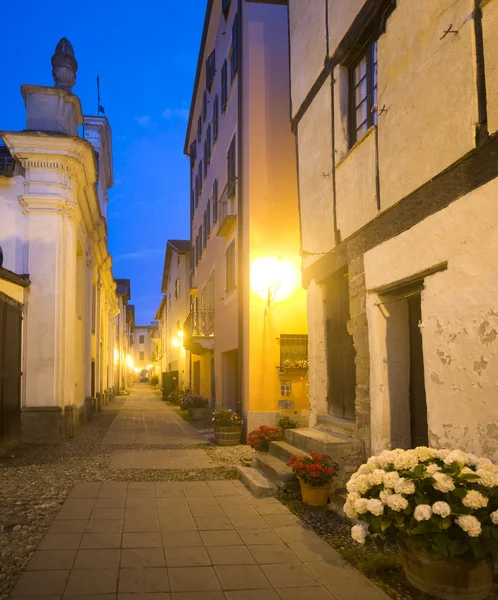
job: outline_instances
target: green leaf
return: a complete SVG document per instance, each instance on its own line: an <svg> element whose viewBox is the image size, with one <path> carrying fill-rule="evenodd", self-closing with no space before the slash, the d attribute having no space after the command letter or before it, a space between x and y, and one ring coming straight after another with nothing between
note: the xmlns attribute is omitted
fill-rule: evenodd
<svg viewBox="0 0 498 600"><path fill-rule="evenodd" d="M448 548L436 544L432 544L431 547L432 550L436 553L440 555L447 556L448 554Z"/></svg>
<svg viewBox="0 0 498 600"><path fill-rule="evenodd" d="M491 534L494 539L498 541L498 527L494 526L496 527L491 527Z"/></svg>
<svg viewBox="0 0 498 600"><path fill-rule="evenodd" d="M449 544L449 540L450 541L448 537L442 534L437 534L433 537L435 544L436 544L445 548L447 548Z"/></svg>
<svg viewBox="0 0 498 600"><path fill-rule="evenodd" d="M382 520L381 525L381 532L383 532L387 530L390 526L391 525L391 521L387 520Z"/></svg>
<svg viewBox="0 0 498 600"><path fill-rule="evenodd" d="M462 555L466 553L468 549L467 545L463 543L458 540L450 540L448 546L449 554L453 557Z"/></svg>
<svg viewBox="0 0 498 600"><path fill-rule="evenodd" d="M467 494L467 490L464 488L456 488L450 493L454 496L459 499L463 499Z"/></svg>
<svg viewBox="0 0 498 600"><path fill-rule="evenodd" d="M442 519L439 525L440 529L444 530L449 528L451 526L452 522L450 517L446 517Z"/></svg>
<svg viewBox="0 0 498 600"><path fill-rule="evenodd" d="M413 469L412 473L414 478L419 478L425 471L425 467L423 464L419 464Z"/></svg>

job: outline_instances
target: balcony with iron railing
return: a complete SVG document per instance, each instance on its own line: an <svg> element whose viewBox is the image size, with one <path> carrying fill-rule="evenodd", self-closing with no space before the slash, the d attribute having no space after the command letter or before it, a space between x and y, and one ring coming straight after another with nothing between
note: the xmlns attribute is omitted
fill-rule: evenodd
<svg viewBox="0 0 498 600"><path fill-rule="evenodd" d="M195 354L202 354L213 349L214 345L214 309L192 309L183 326L184 337L184 347L188 350Z"/></svg>
<svg viewBox="0 0 498 600"><path fill-rule="evenodd" d="M232 233L237 219L236 200L236 183L234 180L233 182L227 183L218 201L218 229L217 234L218 236L227 237Z"/></svg>

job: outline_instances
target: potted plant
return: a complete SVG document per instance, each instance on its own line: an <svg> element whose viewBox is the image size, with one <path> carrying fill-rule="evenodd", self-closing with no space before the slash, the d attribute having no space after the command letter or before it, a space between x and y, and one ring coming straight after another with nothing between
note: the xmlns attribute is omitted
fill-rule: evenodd
<svg viewBox="0 0 498 600"><path fill-rule="evenodd" d="M209 403L208 399L198 394L192 393L185 397L185 402L188 413L194 420L199 420L204 418L206 414L206 409Z"/></svg>
<svg viewBox="0 0 498 600"><path fill-rule="evenodd" d="M243 421L236 413L229 409L218 409L213 412L213 420L216 444L222 446L231 446L240 444Z"/></svg>
<svg viewBox="0 0 498 600"><path fill-rule="evenodd" d="M302 499L304 503L313 506L326 506L329 500L329 493L330 483L335 476L337 476L338 467L337 463L333 462L328 454L319 454L311 451L309 456L302 456L292 455L287 464L291 467L294 473L298 478L300 482Z"/></svg>
<svg viewBox="0 0 498 600"><path fill-rule="evenodd" d="M287 429L293 429L298 428L299 425L297 421L292 420L291 418L287 416L282 416L284 417L281 417L278 423L279 428L284 432L284 434Z"/></svg>
<svg viewBox="0 0 498 600"><path fill-rule="evenodd" d="M364 522L352 528L352 537L360 543L388 535L397 538L402 562L408 580L423 592L444 599L464 598L468 600L480 600L488 597L491 591L494 561L498 552L498 467L489 460L457 450L440 450L424 447L419 447L412 450L383 451L379 456L372 457L355 472L347 484L348 494L344 509L347 516Z"/></svg>
<svg viewBox="0 0 498 600"><path fill-rule="evenodd" d="M247 443L258 452L268 452L270 443L273 441L280 441L282 438L282 433L280 429L263 425L247 434Z"/></svg>

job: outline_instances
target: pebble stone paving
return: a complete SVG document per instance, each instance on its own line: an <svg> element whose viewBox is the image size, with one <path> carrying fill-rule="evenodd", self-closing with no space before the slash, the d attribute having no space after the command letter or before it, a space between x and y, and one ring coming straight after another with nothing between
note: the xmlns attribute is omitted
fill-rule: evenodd
<svg viewBox="0 0 498 600"><path fill-rule="evenodd" d="M90 481L75 483L9 595L12 600L209 600L385 600L387 596L356 570L342 561L338 553L305 525L275 498L256 498L238 480L208 480L204 481ZM183 450L134 450L143 469L178 469L183 460L189 465L202 450L187 448ZM123 412L133 406L134 422L145 424L160 420L168 426L167 414L179 416L166 410L161 418L150 422L140 418L140 404L145 405L144 413L150 413L157 401L147 388L141 388L124 403ZM115 439L117 431L127 445L147 426L120 427L110 437ZM197 432L188 440L191 426L181 428L187 444L196 445ZM157 443L157 431L150 436ZM111 462L122 455L112 454ZM157 404L158 412L163 413L161 405Z"/></svg>

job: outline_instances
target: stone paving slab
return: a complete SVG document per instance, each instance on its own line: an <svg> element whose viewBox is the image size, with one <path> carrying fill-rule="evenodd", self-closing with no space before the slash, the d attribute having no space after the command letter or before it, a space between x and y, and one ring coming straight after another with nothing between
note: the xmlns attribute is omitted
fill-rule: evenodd
<svg viewBox="0 0 498 600"><path fill-rule="evenodd" d="M214 468L218 466L202 449L166 450L159 449L141 450L127 450L115 451L109 463L109 468L114 469L193 469Z"/></svg>
<svg viewBox="0 0 498 600"><path fill-rule="evenodd" d="M133 392L124 402L102 442L108 445L208 445L209 441L205 438L194 428L181 418L176 407L169 406L156 396L153 390L146 383L134 387Z"/></svg>
<svg viewBox="0 0 498 600"><path fill-rule="evenodd" d="M18 581L11 595L12 600L35 598L46 600L354 600L387 600L387 596L357 571L342 561L338 553L300 522L276 498L256 498L237 481L202 482L102 482L76 484ZM239 509L246 509L248 514L238 513Z"/></svg>

